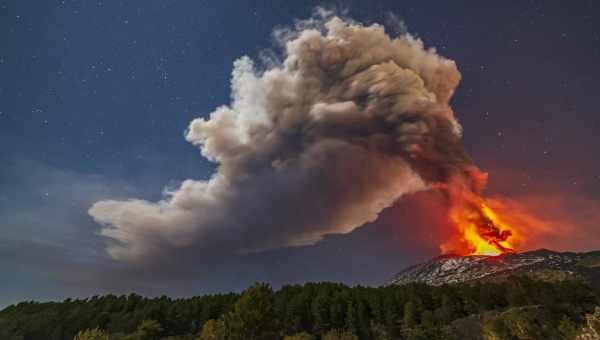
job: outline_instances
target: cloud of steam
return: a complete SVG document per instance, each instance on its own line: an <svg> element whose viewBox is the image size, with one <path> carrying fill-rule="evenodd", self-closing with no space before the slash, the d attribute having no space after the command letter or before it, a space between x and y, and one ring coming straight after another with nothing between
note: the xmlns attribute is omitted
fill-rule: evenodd
<svg viewBox="0 0 600 340"><path fill-rule="evenodd" d="M390 37L380 25L365 26L336 17L324 15L320 18L299 22L295 28L278 35L285 43L284 61L261 72L247 56L235 61L231 81L232 103L218 108L208 117L192 120L185 139L199 147L203 156L218 164L218 170L207 181L187 180L176 190L170 192L159 202L136 200L121 201L109 200L97 202L89 210L90 215L103 226L101 234L109 238L108 252L116 259L137 263L152 261L167 253L188 249L239 252L260 250L289 245L311 244L331 233L346 233L367 222L375 220L379 213L404 194L424 189L431 183L445 182L456 173L468 173L474 169L461 144L460 128L448 103L461 77L454 62L438 55L434 49L425 49L422 41L406 33L394 38Z"/></svg>

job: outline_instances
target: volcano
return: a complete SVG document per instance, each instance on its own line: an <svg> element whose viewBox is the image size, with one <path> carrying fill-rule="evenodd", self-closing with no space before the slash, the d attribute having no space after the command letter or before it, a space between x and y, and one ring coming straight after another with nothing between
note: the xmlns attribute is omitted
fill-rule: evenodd
<svg viewBox="0 0 600 340"><path fill-rule="evenodd" d="M387 284L394 284L423 283L437 286L447 284L492 280L496 281L506 279L514 275L525 275L537 279L553 281L571 279L582 279L588 281L592 286L600 288L600 251L596 251L580 253L572 252L558 252L545 249L540 249L533 251L518 253L509 253L497 256L471 255L472 256L443 255L426 262L409 267L396 274Z"/></svg>

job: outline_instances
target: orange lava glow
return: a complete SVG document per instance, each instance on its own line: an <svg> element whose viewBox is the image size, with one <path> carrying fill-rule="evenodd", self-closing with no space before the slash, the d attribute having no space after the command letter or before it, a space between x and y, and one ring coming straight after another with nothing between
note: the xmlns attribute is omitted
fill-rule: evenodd
<svg viewBox="0 0 600 340"><path fill-rule="evenodd" d="M495 256L516 251L517 245L523 241L523 237L514 226L508 224L486 203L484 199L474 194L470 193L463 197L458 204L453 205L449 212L450 221L457 229L458 233L455 238L441 245L441 249L443 253L454 253L460 255L478 255Z"/></svg>

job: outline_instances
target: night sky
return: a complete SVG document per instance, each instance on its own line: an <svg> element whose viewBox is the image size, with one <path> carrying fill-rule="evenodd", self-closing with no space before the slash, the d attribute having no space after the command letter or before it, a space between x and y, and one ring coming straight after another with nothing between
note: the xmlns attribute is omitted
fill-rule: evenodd
<svg viewBox="0 0 600 340"><path fill-rule="evenodd" d="M418 212L428 197L403 201L383 212L378 220L348 234L328 236L316 245L281 249L229 258L205 258L157 273L115 261L106 254L104 237L97 234L100 228L86 212L97 200L137 198L158 201L164 189L175 187L185 179L208 179L215 169L183 136L190 121L230 102L230 81L233 62L244 54L254 59L273 46L272 30L310 16L316 6L331 4L307 1L33 1L0 1L0 269L0 306L31 298L44 300L109 293L168 294L174 296L241 289L256 281L267 281L276 286L290 282L330 280L354 284L380 284L404 266L438 255L436 230L418 227L437 217ZM564 243L548 240L548 247L576 250L600 249L600 112L597 105L600 74L600 7L596 1L505 1L493 6L474 1L347 1L336 4L350 17L364 23L388 23L393 16L402 20L408 31L457 64L463 78L451 104L464 130L464 144L475 161L490 177L487 195L500 194L526 203L548 218L577 224Z"/></svg>

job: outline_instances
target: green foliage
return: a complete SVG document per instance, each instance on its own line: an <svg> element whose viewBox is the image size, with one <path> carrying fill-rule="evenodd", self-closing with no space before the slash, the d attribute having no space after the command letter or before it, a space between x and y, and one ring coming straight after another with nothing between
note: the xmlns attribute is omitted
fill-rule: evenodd
<svg viewBox="0 0 600 340"><path fill-rule="evenodd" d="M331 330L326 333L322 336L322 340L359 340L358 336L357 336L353 333L351 331L345 330L340 330L334 329L336 330Z"/></svg>
<svg viewBox="0 0 600 340"><path fill-rule="evenodd" d="M207 321L204 325L200 334L197 340L225 340L227 335L225 325L222 320L216 320L212 319Z"/></svg>
<svg viewBox="0 0 600 340"><path fill-rule="evenodd" d="M437 328L432 328L424 326L420 326L405 330L405 336L407 340L447 340L450 339L443 334L441 329Z"/></svg>
<svg viewBox="0 0 600 340"><path fill-rule="evenodd" d="M278 324L274 308L274 294L270 286L266 284L257 284L244 291L242 295L235 304L232 311L226 315L225 322L229 340L269 340L277 338L278 330Z"/></svg>
<svg viewBox="0 0 600 340"><path fill-rule="evenodd" d="M133 333L124 337L124 340L159 340L164 330L160 323L155 320L144 320L138 327L136 331Z"/></svg>
<svg viewBox="0 0 600 340"><path fill-rule="evenodd" d="M538 306L528 306L530 307L511 308L506 311L492 316L487 319L484 325L484 339L489 340L516 339L574 339L577 332L577 325L564 316L560 321L555 320L555 316Z"/></svg>
<svg viewBox="0 0 600 340"><path fill-rule="evenodd" d="M575 339L577 335L578 331L577 325L571 320L567 316L563 316L559 323L558 328L559 331L562 337L567 340Z"/></svg>
<svg viewBox="0 0 600 340"><path fill-rule="evenodd" d="M374 321L373 322L372 320L370 329L371 337L374 340L392 340L392 338L387 331L385 326L381 324Z"/></svg>
<svg viewBox="0 0 600 340"><path fill-rule="evenodd" d="M410 300L404 304L404 319L403 317L405 327L410 328L414 327L418 324L417 317L417 311L416 306L414 301Z"/></svg>
<svg viewBox="0 0 600 340"><path fill-rule="evenodd" d="M503 314L502 318L504 323L510 326L511 330L511 334L518 339L542 339L544 334L543 330L532 314L518 310L512 310L508 312Z"/></svg>
<svg viewBox="0 0 600 340"><path fill-rule="evenodd" d="M260 284L251 287L241 294L210 295L185 299L172 299L165 297L149 299L138 295L93 297L87 299L45 303L25 302L5 308L0 313L0 340L71 340L83 330L103 329L111 340L144 339L192 339L195 333L197 340L282 339L286 334L288 339L301 339L311 335L323 336L333 330L345 330L359 339L452 339L447 331L475 314L484 318L473 318L478 323L473 332L481 332L489 339L508 339L522 337L568 338L588 322L586 318L600 302L597 293L585 283L575 280L544 282L525 277L517 277L501 282L448 285L437 287L415 284L374 288L368 287L351 287L334 283L311 283L285 286L274 292L268 285ZM589 323L596 325L593 317Z"/></svg>
<svg viewBox="0 0 600 340"><path fill-rule="evenodd" d="M94 328L96 329L89 329L81 331L72 339L74 340L109 340L109 335L104 331L98 328Z"/></svg>
<svg viewBox="0 0 600 340"><path fill-rule="evenodd" d="M500 340L509 339L511 336L511 331L509 326L500 318L492 318L485 321L483 328L483 338L486 340Z"/></svg>
<svg viewBox="0 0 600 340"><path fill-rule="evenodd" d="M301 332L293 335L289 335L284 337L283 340L316 340L315 336L306 332Z"/></svg>
<svg viewBox="0 0 600 340"><path fill-rule="evenodd" d="M197 338L190 334L186 334L188 335L178 335L168 336L160 338L160 340L197 340L195 339ZM119 338L115 338L115 340L119 340ZM113 340L112 338L111 340Z"/></svg>

